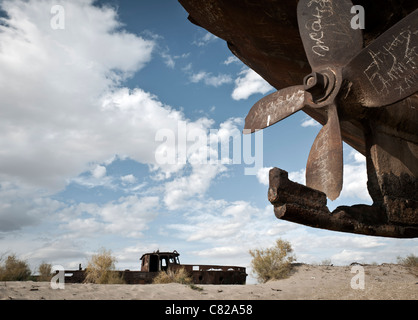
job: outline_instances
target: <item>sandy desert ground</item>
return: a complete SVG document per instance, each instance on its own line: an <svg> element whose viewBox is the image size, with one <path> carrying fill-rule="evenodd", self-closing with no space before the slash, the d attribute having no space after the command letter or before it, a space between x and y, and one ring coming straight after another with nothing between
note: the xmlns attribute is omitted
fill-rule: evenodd
<svg viewBox="0 0 418 320"><path fill-rule="evenodd" d="M364 266L364 289L351 289L352 278L361 274L352 272L352 266L315 266L303 264L295 267L293 273L289 278L277 281L271 281L264 284L238 285L198 285L202 290L193 289L189 286L180 284L124 285L70 284L66 284L64 290L52 289L49 282L0 282L0 299L59 300L69 299L86 300L119 299L128 300L134 299L149 300L203 300L258 300L283 299L290 300L299 299L320 300L359 299L363 300L372 299L418 300L418 278L417 271L400 265L388 264Z"/></svg>

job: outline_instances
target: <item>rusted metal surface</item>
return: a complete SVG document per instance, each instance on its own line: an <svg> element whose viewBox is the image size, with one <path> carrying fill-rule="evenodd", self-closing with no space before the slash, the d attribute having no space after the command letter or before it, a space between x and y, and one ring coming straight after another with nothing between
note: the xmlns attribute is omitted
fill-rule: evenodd
<svg viewBox="0 0 418 320"><path fill-rule="evenodd" d="M342 206L337 208L331 213L327 207L326 195L319 191L291 181L288 178L288 172L277 168L270 169L269 177L270 178L268 196L269 200L274 206L274 211L277 218L313 227L337 231L377 236L404 238L412 238L418 236L418 227L398 224L387 216L387 212L383 207L363 205L347 206Z"/></svg>
<svg viewBox="0 0 418 320"><path fill-rule="evenodd" d="M310 151L306 167L306 185L311 188L324 192L331 200L335 200L339 195L342 189L343 179L343 149L338 116L336 104L332 104L327 107L328 121L322 128L315 139Z"/></svg>
<svg viewBox="0 0 418 320"><path fill-rule="evenodd" d="M372 206L360 206L355 209L344 209L345 214L321 215L321 224L311 222L313 226L327 228L329 224L340 227L329 227L333 230L398 237L417 236L418 216L418 97L418 2L411 0L396 1L348 0L267 0L251 1L229 0L178 0L189 13L191 21L227 41L228 46L235 55L278 90L256 103L246 117L245 128L252 132L269 126L301 109L324 126L315 140L308 158L306 173L307 186L324 193L332 200L338 197L342 187L343 168L342 145L343 140L367 158L368 190L374 202ZM352 5L361 5L365 10L366 30L351 28ZM336 217L362 221L360 226L349 228L335 222ZM376 216L375 211L386 218L384 223ZM357 219L361 209L367 218ZM294 203L286 202L286 208L292 207ZM366 221L374 231L368 231ZM304 219L306 225L313 219ZM303 106L299 98L304 95Z"/></svg>
<svg viewBox="0 0 418 320"><path fill-rule="evenodd" d="M352 29L350 23L353 16L351 10L353 3L349 0L325 1L299 0L297 8L297 17L300 35L310 65L313 71L318 71L331 65L335 67L343 67L360 52L363 46L362 29Z"/></svg>
<svg viewBox="0 0 418 320"><path fill-rule="evenodd" d="M249 132L245 133L255 132L257 130L263 129L280 121L300 110L304 107L305 93L303 86L294 86L292 87L286 88L271 94L258 101L249 112L245 121L245 127Z"/></svg>
<svg viewBox="0 0 418 320"><path fill-rule="evenodd" d="M137 271L125 270L123 271L109 271L115 273L116 273L118 277L122 278L126 284L151 284L153 280L158 274L158 272L147 272ZM86 269L82 270L65 270L65 283L84 283L86 276Z"/></svg>
<svg viewBox="0 0 418 320"><path fill-rule="evenodd" d="M232 266L206 265L188 265L180 264L182 265L172 266L172 269L180 268L184 268L191 276L194 284L241 284L241 285L246 283L246 268L242 267Z"/></svg>
<svg viewBox="0 0 418 320"><path fill-rule="evenodd" d="M127 284L151 284L156 276L161 272L175 271L179 269L184 268L190 275L194 284L238 284L242 285L246 283L246 267L230 266L208 265L202 265L180 264L179 257L180 254L176 251L170 252L161 252L157 251L152 253L146 253L140 258L141 262L141 271L133 271L129 270L119 271L111 271L119 274L117 275L124 279ZM85 282L86 270L65 270L65 283L81 283Z"/></svg>
<svg viewBox="0 0 418 320"><path fill-rule="evenodd" d="M344 76L349 82L352 90L357 96L357 100L364 106L371 107L379 107L392 104L409 96L418 91L418 9L417 9L384 33L368 46L349 63L345 69Z"/></svg>
<svg viewBox="0 0 418 320"><path fill-rule="evenodd" d="M141 272L153 272L175 270L183 268L192 275L193 283L200 284L245 284L247 274L245 267L231 266L205 265L200 265L180 264L179 258L179 254L177 251L169 252L160 252L156 252L144 254L141 258L142 263L141 268Z"/></svg>

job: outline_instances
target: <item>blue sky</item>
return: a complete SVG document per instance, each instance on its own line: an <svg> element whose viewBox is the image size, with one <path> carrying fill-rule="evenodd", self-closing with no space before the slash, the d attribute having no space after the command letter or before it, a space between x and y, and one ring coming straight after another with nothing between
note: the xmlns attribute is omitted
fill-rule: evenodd
<svg viewBox="0 0 418 320"><path fill-rule="evenodd" d="M279 237L291 242L299 262L319 262L328 258L335 264L359 262L395 262L396 257L418 252L418 240L402 240L368 237L314 229L276 219L267 197L267 174L269 168L276 166L288 171L291 179L304 184L304 170L311 145L321 127L301 112L263 131L261 148L255 154L255 137L244 143L241 133L246 114L255 102L274 89L231 54L224 41L187 21L187 13L177 1L102 1L93 3L88 0L64 1L0 1L3 18L0 27L0 188L0 253L17 253L35 269L43 261L71 268L86 264L88 257L102 246L113 251L120 269L139 269L139 256L149 250L178 250L182 263L232 264L249 267L250 261L249 249L272 246ZM202 149L193 148L193 141L187 141L187 162L165 163L156 160L156 155L178 154L181 128L208 138L211 132L215 138L232 137L230 156L234 145L241 145L240 163L222 163L219 154L212 163L205 163L205 152L220 152L220 145L201 144ZM344 144L344 189L339 199L328 204L331 209L344 204L371 203L366 186L365 158ZM245 175L245 169L253 166L243 160L243 149L251 147L252 154L263 159L254 175ZM64 28L53 28L51 8L58 3L64 10ZM174 145L167 134L172 133Z"/></svg>

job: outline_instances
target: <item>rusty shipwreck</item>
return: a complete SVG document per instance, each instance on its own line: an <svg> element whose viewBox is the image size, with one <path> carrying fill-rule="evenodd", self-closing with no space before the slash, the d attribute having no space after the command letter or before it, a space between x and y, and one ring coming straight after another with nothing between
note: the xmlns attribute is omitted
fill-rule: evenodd
<svg viewBox="0 0 418 320"><path fill-rule="evenodd" d="M142 255L140 259L141 263L141 271L135 271L128 270L120 271L112 271L118 273L124 279L127 284L151 284L156 276L161 272L174 271L183 268L191 275L193 284L239 284L244 285L246 282L246 268L237 266L206 265L188 264L181 264L179 258L179 253L175 250L172 252L163 252L155 251L151 253L146 253ZM86 277L86 269L81 269L81 264L78 270L65 270L65 283L83 283Z"/></svg>

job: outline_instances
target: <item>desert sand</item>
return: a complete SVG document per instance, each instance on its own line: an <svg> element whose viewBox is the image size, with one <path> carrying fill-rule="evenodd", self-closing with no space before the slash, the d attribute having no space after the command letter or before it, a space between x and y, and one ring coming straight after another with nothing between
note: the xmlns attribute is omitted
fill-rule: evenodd
<svg viewBox="0 0 418 320"><path fill-rule="evenodd" d="M342 299L357 300L379 299L392 300L418 300L418 279L417 270L394 264L364 265L364 289L351 289L352 278L360 273L351 273L353 266L317 266L302 264L294 267L290 277L282 280L272 281L262 284L238 285L197 285L203 290L197 290L187 285L179 284L121 285L75 284L66 284L64 289L52 289L49 282L0 282L0 299L5 300L15 299L44 300L129 300L133 299L148 300L240 300L295 300L299 299L320 300L338 300Z"/></svg>

